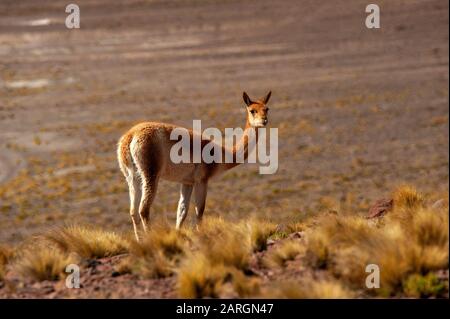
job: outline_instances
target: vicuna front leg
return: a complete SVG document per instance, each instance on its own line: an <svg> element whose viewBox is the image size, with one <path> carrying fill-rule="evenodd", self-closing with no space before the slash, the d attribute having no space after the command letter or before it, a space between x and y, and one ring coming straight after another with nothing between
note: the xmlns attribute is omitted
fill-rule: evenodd
<svg viewBox="0 0 450 319"><path fill-rule="evenodd" d="M180 229L188 213L190 200L193 188L193 186L192 185L182 184L181 186L180 193L180 197L178 205L177 214L176 229Z"/></svg>
<svg viewBox="0 0 450 319"><path fill-rule="evenodd" d="M194 190L195 208L196 214L197 228L201 223L205 207L206 198L207 192L207 184L206 182L202 182L194 185Z"/></svg>

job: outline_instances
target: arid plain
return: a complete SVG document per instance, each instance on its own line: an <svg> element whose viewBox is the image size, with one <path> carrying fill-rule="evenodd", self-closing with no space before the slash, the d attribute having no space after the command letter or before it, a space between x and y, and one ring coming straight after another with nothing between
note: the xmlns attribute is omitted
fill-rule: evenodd
<svg viewBox="0 0 450 319"><path fill-rule="evenodd" d="M331 211L364 215L375 200L389 196L401 184L413 185L432 202L448 196L449 161L448 108L448 3L444 1L378 1L381 11L381 29L365 28L365 1L268 1L264 0L234 1L195 0L159 1L130 0L119 3L104 0L76 1L81 10L81 29L71 30L64 27L66 1L5 1L0 2L0 244L19 245L36 235L66 224L86 224L129 235L132 231L126 183L118 168L116 154L117 139L131 126L141 121L161 121L192 127L192 120L201 118L203 127L242 127L246 124L242 91L257 97L271 90L269 126L279 128L279 169L275 175L259 175L257 165L243 164L210 183L205 216L221 217L231 223L256 217L279 225L301 222L312 216ZM150 215L152 220L165 220L174 226L179 189L177 184L162 181Z"/></svg>

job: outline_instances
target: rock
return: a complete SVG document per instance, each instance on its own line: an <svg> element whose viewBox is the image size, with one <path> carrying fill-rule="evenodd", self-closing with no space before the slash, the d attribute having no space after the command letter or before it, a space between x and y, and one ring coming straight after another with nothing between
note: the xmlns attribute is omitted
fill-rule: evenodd
<svg viewBox="0 0 450 319"><path fill-rule="evenodd" d="M267 242L267 246L270 246L275 244L275 241L272 239L268 239Z"/></svg>
<svg viewBox="0 0 450 319"><path fill-rule="evenodd" d="M444 199L440 199L438 200L431 205L431 208L436 210L446 208L448 206L448 202Z"/></svg>
<svg viewBox="0 0 450 319"><path fill-rule="evenodd" d="M288 237L290 239L292 239L303 238L304 234L304 232L293 232L295 233L291 233Z"/></svg>
<svg viewBox="0 0 450 319"><path fill-rule="evenodd" d="M393 199L379 199L370 207L369 212L367 216L368 219L375 218L383 216L388 212L392 210L393 206Z"/></svg>
<svg viewBox="0 0 450 319"><path fill-rule="evenodd" d="M440 270L436 272L437 277L441 280L444 281L448 281L449 277L449 271L448 269L446 270Z"/></svg>
<svg viewBox="0 0 450 319"><path fill-rule="evenodd" d="M100 263L100 262L95 259L89 259L87 260L86 261L87 267L90 268L94 268L102 263Z"/></svg>

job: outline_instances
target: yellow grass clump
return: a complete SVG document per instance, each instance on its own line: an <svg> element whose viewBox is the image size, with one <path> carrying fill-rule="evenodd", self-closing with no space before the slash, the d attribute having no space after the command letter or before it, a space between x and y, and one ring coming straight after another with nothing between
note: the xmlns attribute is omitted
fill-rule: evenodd
<svg viewBox="0 0 450 319"><path fill-rule="evenodd" d="M197 233L193 235L192 241L193 245L191 252L185 256L178 270L178 291L180 296L186 298L200 298L207 297L216 298L225 296L230 297L244 297L256 294L259 288L259 281L245 275L249 272L249 263L252 252L257 248L261 248L262 238L269 236L269 224L254 222L233 224L226 222L220 218L208 218L202 224ZM266 229L255 235L257 225L262 225Z"/></svg>
<svg viewBox="0 0 450 319"><path fill-rule="evenodd" d="M397 209L414 210L425 206L425 199L423 195L417 191L414 187L408 185L404 185L399 187L394 191L393 196L394 208Z"/></svg>
<svg viewBox="0 0 450 319"><path fill-rule="evenodd" d="M74 258L53 247L29 247L19 255L17 261L11 266L23 277L39 281L50 280L55 281L64 277L66 266L75 262Z"/></svg>
<svg viewBox="0 0 450 319"><path fill-rule="evenodd" d="M181 298L201 298L205 297L216 298L220 297L222 286L231 268L228 268L223 265L218 265L212 266L210 262L201 254L193 254L191 258L186 259L179 270L178 277L178 292Z"/></svg>
<svg viewBox="0 0 450 319"><path fill-rule="evenodd" d="M415 211L411 219L410 225L403 225L404 229L409 232L420 245L425 246L436 246L440 247L448 244L448 228L445 228L449 221L448 211L444 210L437 210L420 208Z"/></svg>
<svg viewBox="0 0 450 319"><path fill-rule="evenodd" d="M92 227L78 226L67 226L61 228L55 229L44 236L46 239L55 244L61 249L66 252L75 252L80 256L86 258L99 258L117 255L127 252L129 243L125 238L114 232L107 231Z"/></svg>
<svg viewBox="0 0 450 319"><path fill-rule="evenodd" d="M189 243L189 231L178 232L173 228L166 225L154 225L148 233L142 238L140 242L132 241L129 248L130 256L119 265L117 269L120 273L130 272L139 274L147 278L160 278L167 277L174 274L174 270L181 258L184 255Z"/></svg>
<svg viewBox="0 0 450 319"><path fill-rule="evenodd" d="M251 234L248 229L248 225L228 223L220 218L209 218L203 222L196 236L194 236L193 241L198 247L201 253L213 264L221 264L234 267L241 270L247 270L249 265L250 255L252 251Z"/></svg>
<svg viewBox="0 0 450 319"><path fill-rule="evenodd" d="M247 277L240 271L234 267L221 264L212 264L202 253L194 253L189 257L184 260L178 271L178 292L180 297L185 298L221 298L228 297L232 298L253 296L259 293L259 283L257 279Z"/></svg>
<svg viewBox="0 0 450 319"><path fill-rule="evenodd" d="M266 221L252 220L247 224L249 229L251 242L252 250L256 252L266 250L267 248L267 241L271 235L272 235L276 232L277 226L274 224Z"/></svg>
<svg viewBox="0 0 450 319"><path fill-rule="evenodd" d="M404 187L396 191L396 205L393 212L388 214L382 223L374 224L357 216L336 216L332 218L320 219L316 228L310 230L310 235L307 239L305 258L308 264L315 268L327 269L336 277L345 281L350 284L356 289L365 289L367 293L373 293L383 296L401 295L405 293L405 288L412 292L413 278L421 278L439 269L448 269L448 210L428 208L425 205L425 198L411 187ZM380 288L374 290L365 288L365 280L368 275L365 267L370 264L377 264L380 270ZM420 279L413 282L430 281ZM421 293L408 293L418 295L426 295Z"/></svg>
<svg viewBox="0 0 450 319"><path fill-rule="evenodd" d="M300 282L283 282L273 286L263 292L263 297L268 298L275 298L282 299L280 298L295 299L343 299L352 298L356 295L340 282L336 280L328 280L324 279L316 280L309 278L303 280Z"/></svg>
<svg viewBox="0 0 450 319"><path fill-rule="evenodd" d="M283 267L287 261L294 260L300 253L304 252L304 246L300 243L296 241L289 241L291 240L283 242L280 246L269 251L264 259L264 263L268 268L277 267Z"/></svg>
<svg viewBox="0 0 450 319"><path fill-rule="evenodd" d="M1 245L0 246L0 281L2 281L3 280L5 275L6 275L6 266L12 256L12 251L8 247Z"/></svg>

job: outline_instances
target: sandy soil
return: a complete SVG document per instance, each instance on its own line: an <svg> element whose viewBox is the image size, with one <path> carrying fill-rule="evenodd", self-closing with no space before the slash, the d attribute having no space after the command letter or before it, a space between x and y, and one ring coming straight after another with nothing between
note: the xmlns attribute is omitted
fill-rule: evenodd
<svg viewBox="0 0 450 319"><path fill-rule="evenodd" d="M365 1L275 1L147 1L133 0L112 4L107 0L77 1L81 9L81 30L69 30L64 27L66 1L4 1L0 2L0 242L14 244L33 234L64 223L89 223L120 231L130 231L127 189L116 164L115 149L117 140L128 127L142 120L165 121L191 127L193 119L202 119L204 127L234 127L244 125L244 105L241 98L244 89L252 96L261 96L272 89L270 124L279 128L279 172L270 176L259 176L256 165L244 165L228 173L210 186L206 215L221 215L232 220L256 215L276 221L299 220L310 214L333 207L365 214L371 202L390 193L397 184L409 183L436 198L448 190L449 137L448 132L448 1L377 1L381 8L381 30L370 30L365 27ZM179 185L162 182L152 214L174 221Z"/></svg>

